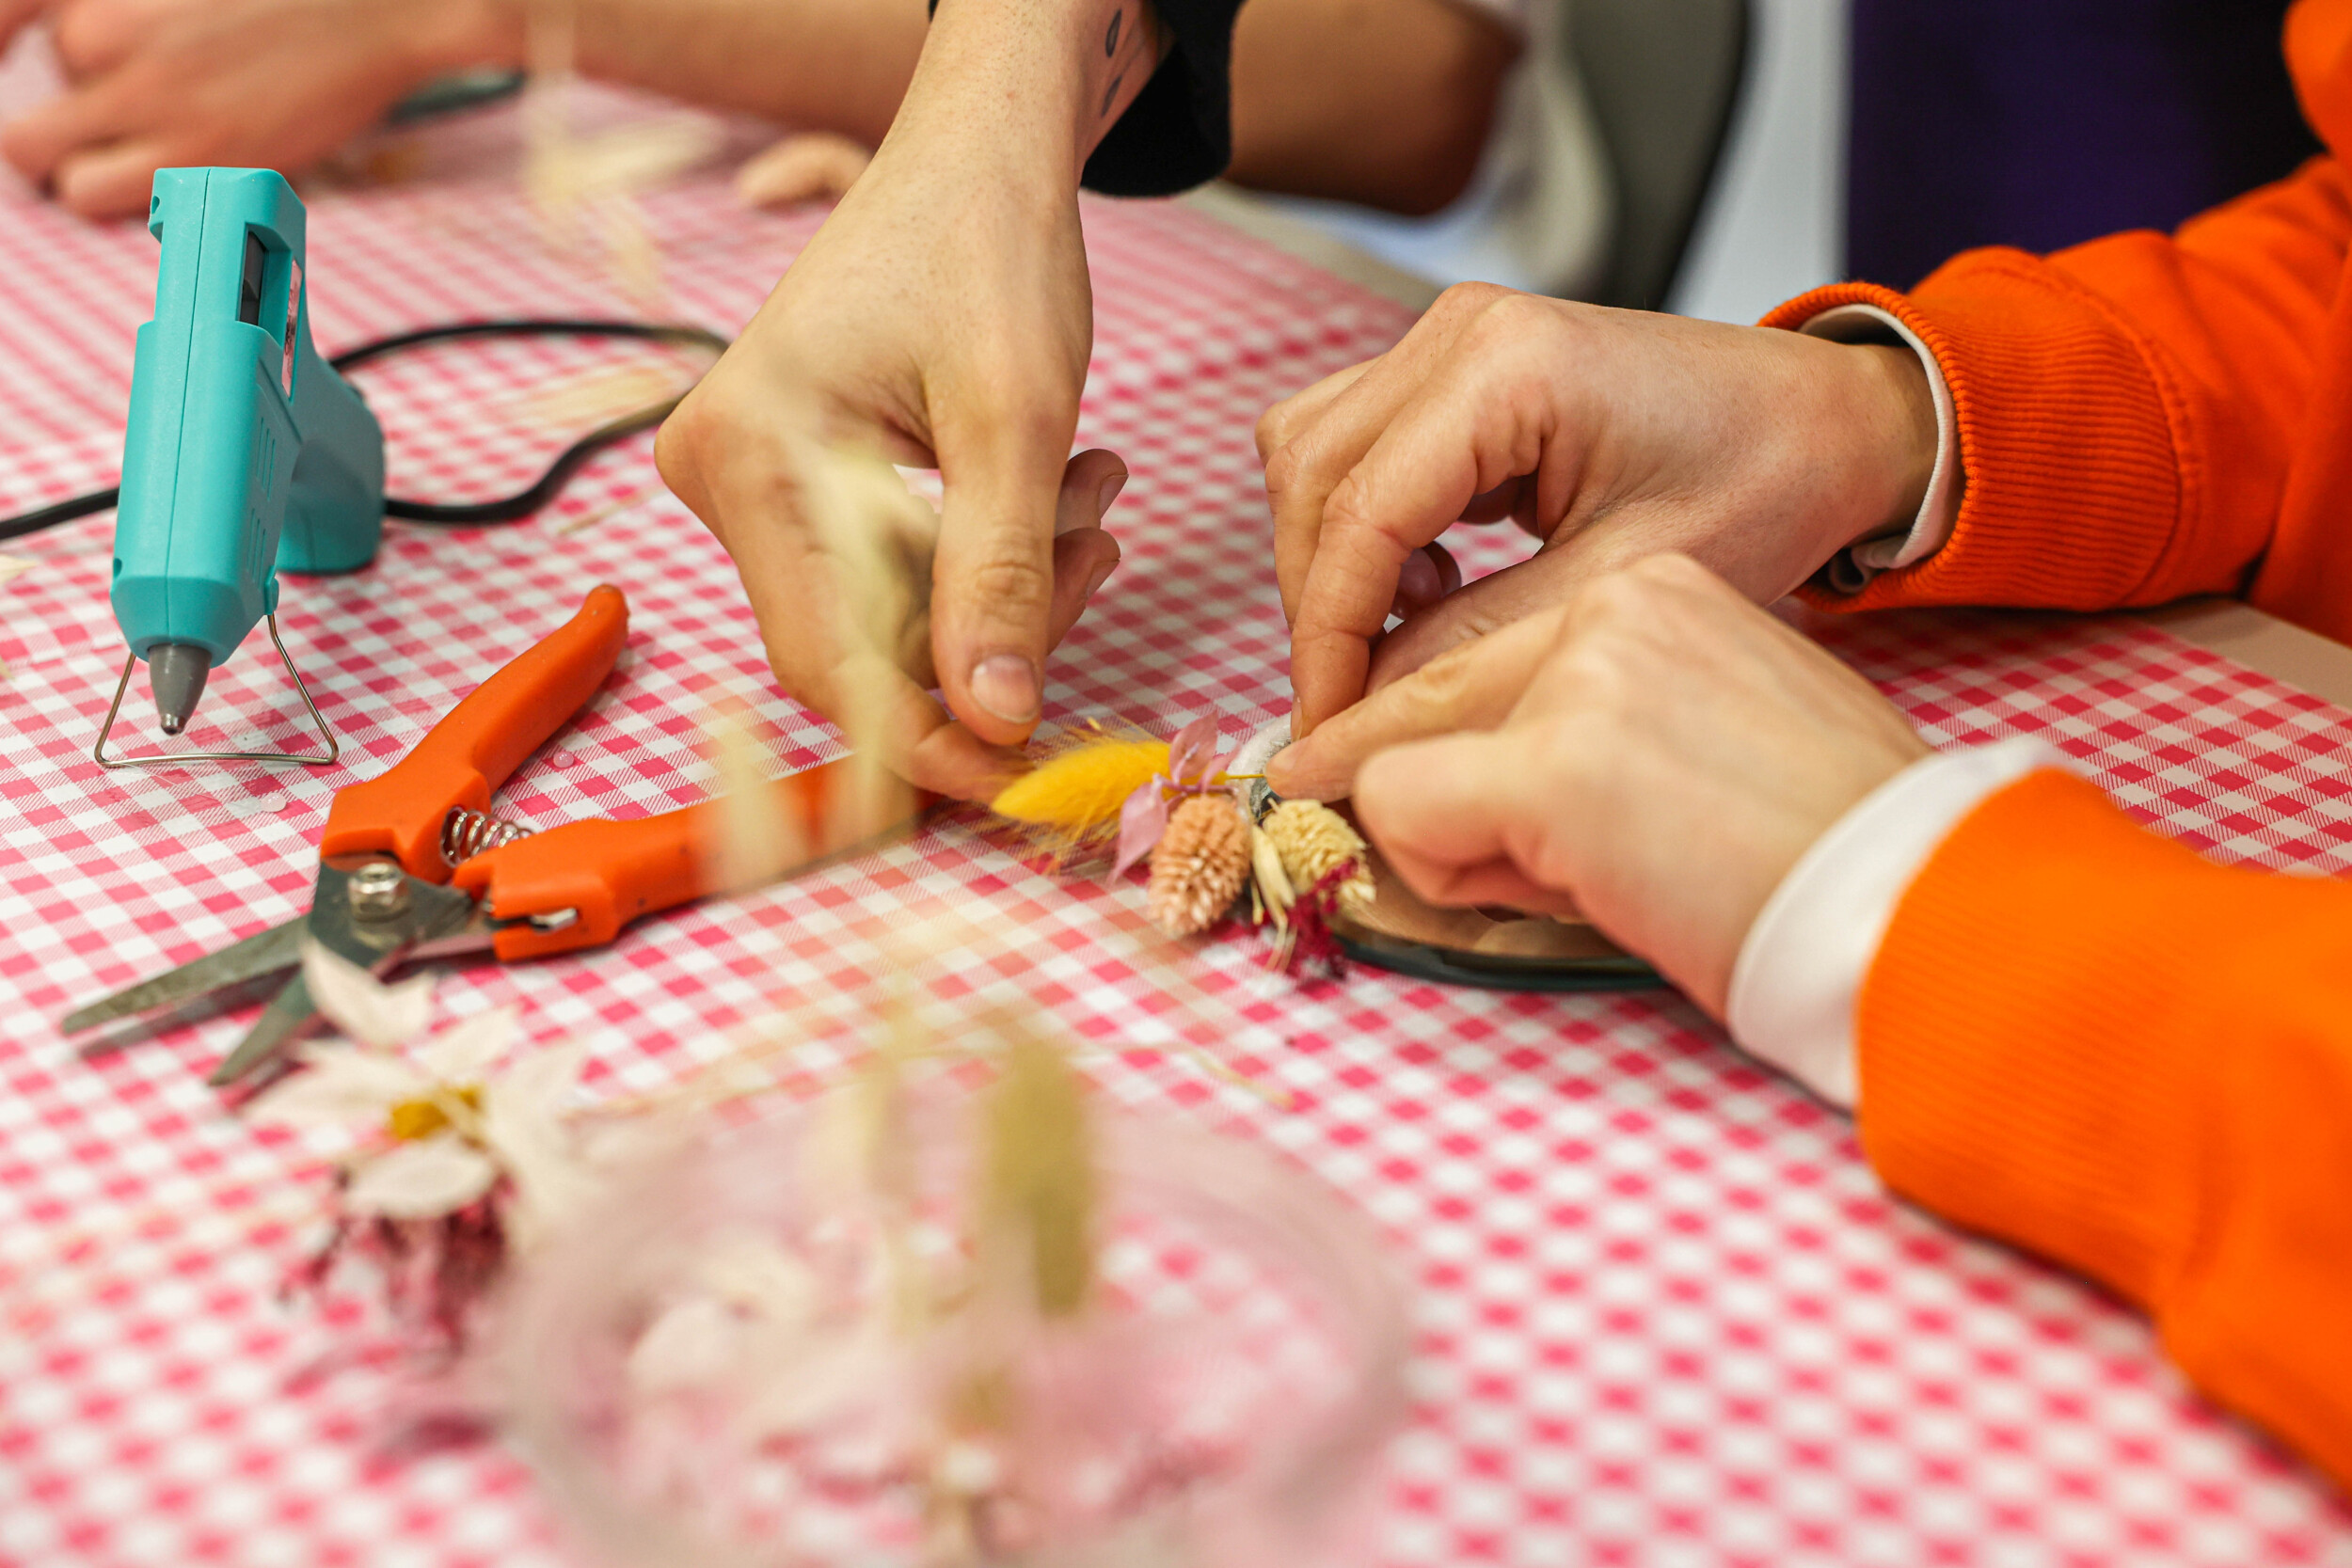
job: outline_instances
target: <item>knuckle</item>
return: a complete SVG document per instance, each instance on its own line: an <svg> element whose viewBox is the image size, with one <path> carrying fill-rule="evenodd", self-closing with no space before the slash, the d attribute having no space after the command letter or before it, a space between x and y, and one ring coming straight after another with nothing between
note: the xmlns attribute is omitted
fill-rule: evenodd
<svg viewBox="0 0 2352 1568"><path fill-rule="evenodd" d="M1543 725L1535 736L1531 757L1532 766L1547 785L1547 792L1563 805L1593 801L1604 786L1609 758L1619 742L1608 726L1584 716L1569 716Z"/></svg>
<svg viewBox="0 0 2352 1568"><path fill-rule="evenodd" d="M1330 491L1323 506L1323 524L1327 534L1343 534L1359 532L1370 534L1383 533L1367 487L1352 473Z"/></svg>
<svg viewBox="0 0 2352 1568"><path fill-rule="evenodd" d="M1054 382L1040 386L1032 379L1016 377L1009 394L957 399L942 416L942 436L957 447L982 452L1026 454L1052 451L1057 459L1068 453L1076 424L1075 389Z"/></svg>
<svg viewBox="0 0 2352 1568"><path fill-rule="evenodd" d="M688 394L660 427L655 440L655 465L664 483L694 510L701 513L711 477L727 452L746 450L732 427L734 421L725 411L723 400L712 397L702 386Z"/></svg>
<svg viewBox="0 0 2352 1568"><path fill-rule="evenodd" d="M1663 608L1671 583L1661 579L1648 567L1658 557L1653 557L1594 578L1580 590L1577 620L1585 624L1592 632L1607 634L1644 626Z"/></svg>
<svg viewBox="0 0 2352 1568"><path fill-rule="evenodd" d="M1500 285L1487 282L1473 281L1454 284L1442 292L1428 315L1452 320L1475 316L1514 292Z"/></svg>
<svg viewBox="0 0 2352 1568"><path fill-rule="evenodd" d="M705 511L700 451L703 440L702 425L687 405L681 405L661 426L656 436L654 455L657 470L665 485L698 515Z"/></svg>
<svg viewBox="0 0 2352 1568"><path fill-rule="evenodd" d="M1264 461L1264 482L1269 499L1277 503L1295 491L1298 486L1304 460L1296 445L1285 443Z"/></svg>
<svg viewBox="0 0 2352 1568"><path fill-rule="evenodd" d="M964 585L978 605L993 609L1024 610L1045 603L1051 594L1051 573L1033 561L1022 558L1001 557L975 563L964 577Z"/></svg>
<svg viewBox="0 0 2352 1568"><path fill-rule="evenodd" d="M1427 663L1406 683L1416 705L1424 712L1433 714L1455 710L1472 694L1475 684L1474 662L1467 649L1456 649Z"/></svg>
<svg viewBox="0 0 2352 1568"><path fill-rule="evenodd" d="M1626 575L1653 590L1707 591L1716 586L1721 580L1691 556L1676 551L1668 551L1645 557L1627 569Z"/></svg>
<svg viewBox="0 0 2352 1568"><path fill-rule="evenodd" d="M119 25L112 13L113 8L101 3L69 6L56 12L51 23L52 43L60 65L74 73L86 72L94 65L103 41Z"/></svg>
<svg viewBox="0 0 2352 1568"><path fill-rule="evenodd" d="M1483 304L1476 313L1474 330L1481 341L1505 344L1518 344L1525 341L1530 330L1546 312L1544 303L1523 293L1502 290Z"/></svg>
<svg viewBox="0 0 2352 1568"><path fill-rule="evenodd" d="M1260 417L1254 430L1256 448L1262 462L1267 464L1271 479L1271 460L1288 445L1295 420L1295 399L1286 399L1268 407Z"/></svg>

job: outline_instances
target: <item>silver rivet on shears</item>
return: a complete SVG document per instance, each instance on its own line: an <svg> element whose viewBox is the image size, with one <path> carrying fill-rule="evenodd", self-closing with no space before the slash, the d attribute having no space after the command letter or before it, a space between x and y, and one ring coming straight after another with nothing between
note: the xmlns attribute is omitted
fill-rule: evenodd
<svg viewBox="0 0 2352 1568"><path fill-rule="evenodd" d="M387 861L373 861L353 871L346 881L347 898L354 916L361 921L380 921L397 915L405 910L408 901L405 875L397 863Z"/></svg>

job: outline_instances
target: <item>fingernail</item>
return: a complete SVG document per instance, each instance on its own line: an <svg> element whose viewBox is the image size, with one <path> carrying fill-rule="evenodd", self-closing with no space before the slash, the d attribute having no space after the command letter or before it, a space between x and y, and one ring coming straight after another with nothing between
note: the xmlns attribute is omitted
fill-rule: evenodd
<svg viewBox="0 0 2352 1568"><path fill-rule="evenodd" d="M1089 578L1083 596L1083 601L1089 601L1107 580L1119 563L1116 559L1103 562L1097 567Z"/></svg>
<svg viewBox="0 0 2352 1568"><path fill-rule="evenodd" d="M1302 784L1302 765L1311 762L1313 752L1307 742L1295 742L1278 751L1268 759L1265 768L1268 785L1278 794L1290 795L1294 791L1283 786Z"/></svg>
<svg viewBox="0 0 2352 1568"><path fill-rule="evenodd" d="M1104 480L1098 493L1098 521L1105 515L1128 482L1129 474L1121 469Z"/></svg>
<svg viewBox="0 0 2352 1568"><path fill-rule="evenodd" d="M985 657L975 666L970 678L971 692L979 705L997 718L1012 722L1025 722L1037 718L1041 704L1040 679L1035 665L1016 655L1002 654Z"/></svg>

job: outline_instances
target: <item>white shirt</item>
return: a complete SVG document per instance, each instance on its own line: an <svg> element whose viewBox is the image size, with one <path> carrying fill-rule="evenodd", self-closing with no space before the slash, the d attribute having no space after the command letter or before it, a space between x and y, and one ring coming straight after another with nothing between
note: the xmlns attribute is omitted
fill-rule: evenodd
<svg viewBox="0 0 2352 1568"><path fill-rule="evenodd" d="M1748 933L1736 961L1727 1004L1727 1024L1735 1040L1837 1107L1853 1110L1859 1101L1854 1014L1860 990L1903 894L1948 833L1989 795L2038 768L2069 766L2062 755L2042 740L2023 738L1938 754L1916 763L1852 808L1812 846L1778 886ZM1940 367L1925 344L1895 316L1875 307L1852 306L1825 311L1801 330L1837 341L1902 342L1918 354L1928 375L1939 430L1938 453L1927 494L1908 529L1850 546L1828 566L1832 584L1852 592L1878 573L1912 564L1941 548L1953 531L1961 487L1961 459L1954 404Z"/></svg>
<svg viewBox="0 0 2352 1568"><path fill-rule="evenodd" d="M2061 752L2039 738L2025 737L1936 754L1915 764L1850 810L1806 851L1772 895L1742 943L1732 975L1725 1019L1733 1038L1752 1053L1788 1073L1830 1104L1851 1111L1859 1101L1854 1013L1861 988L1904 892L1950 832L1988 796L2038 768L2069 766Z"/></svg>

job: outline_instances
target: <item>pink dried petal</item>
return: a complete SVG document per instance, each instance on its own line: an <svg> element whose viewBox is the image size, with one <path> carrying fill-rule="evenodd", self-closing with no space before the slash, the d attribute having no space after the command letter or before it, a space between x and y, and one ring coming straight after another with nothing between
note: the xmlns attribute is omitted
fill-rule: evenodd
<svg viewBox="0 0 2352 1568"><path fill-rule="evenodd" d="M1134 789L1122 806L1117 854L1110 879L1115 882L1148 856L1165 832L1168 813L1162 779L1155 777Z"/></svg>
<svg viewBox="0 0 2352 1568"><path fill-rule="evenodd" d="M1206 770L1218 737L1218 721L1214 714L1186 724L1171 740L1168 778L1179 787L1204 783L1209 775Z"/></svg>

